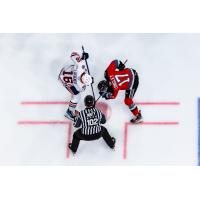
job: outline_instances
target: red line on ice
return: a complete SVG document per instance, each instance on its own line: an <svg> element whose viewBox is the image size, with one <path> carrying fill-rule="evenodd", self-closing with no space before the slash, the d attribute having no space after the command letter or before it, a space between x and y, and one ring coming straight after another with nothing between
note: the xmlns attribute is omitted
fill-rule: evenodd
<svg viewBox="0 0 200 200"><path fill-rule="evenodd" d="M63 121L18 121L18 124L21 125L40 125L44 124L42 125L47 124L51 125L54 124L68 124L71 122Z"/></svg>
<svg viewBox="0 0 200 200"><path fill-rule="evenodd" d="M68 138L66 146L66 157L69 158L70 156L70 151L68 147L68 145L71 141L72 129L72 123L69 123L68 132L67 130L68 136Z"/></svg>
<svg viewBox="0 0 200 200"><path fill-rule="evenodd" d="M128 130L128 126L131 125L138 125L136 126L141 125L179 125L179 122L172 121L170 122L143 122L139 124L133 124L129 122L127 122L125 123L124 132L124 138L123 153L123 159L126 159L127 157L127 144Z"/></svg>
<svg viewBox="0 0 200 200"><path fill-rule="evenodd" d="M177 125L180 123L178 122L143 122L139 124L125 123L128 125Z"/></svg>
<svg viewBox="0 0 200 200"><path fill-rule="evenodd" d="M22 104L20 105L67 105L70 103L66 101L24 101L20 103ZM134 102L138 105L149 105L153 106L160 105L172 105L177 106L175 105L180 105L180 102Z"/></svg>
<svg viewBox="0 0 200 200"><path fill-rule="evenodd" d="M123 154L123 158L126 159L127 151L127 129L128 125L127 127L127 122L125 123L124 134L124 143Z"/></svg>
<svg viewBox="0 0 200 200"><path fill-rule="evenodd" d="M20 103L22 104L20 105L68 105L69 103L70 102L62 101L24 101Z"/></svg>
<svg viewBox="0 0 200 200"><path fill-rule="evenodd" d="M134 102L138 105L152 105L150 106L159 105L180 105L180 102Z"/></svg>
<svg viewBox="0 0 200 200"><path fill-rule="evenodd" d="M23 125L30 125L49 124L69 124L68 143L71 141L72 129L72 124L68 122L64 121L48 121L50 122L44 121L19 121L18 124ZM66 101L23 101L22 100L21 105L67 105L70 103ZM150 102L134 102L138 105L151 106L157 106L161 105L163 106L167 105L176 106L180 105L180 102L171 101L161 102L152 102L148 101ZM128 123L126 121L125 125L124 136L124 141L123 158L126 159L127 155L127 150L128 126L134 124ZM140 124L138 125L177 125L180 123L178 122L144 122ZM68 148L67 149L66 155L68 159L69 158L70 152Z"/></svg>

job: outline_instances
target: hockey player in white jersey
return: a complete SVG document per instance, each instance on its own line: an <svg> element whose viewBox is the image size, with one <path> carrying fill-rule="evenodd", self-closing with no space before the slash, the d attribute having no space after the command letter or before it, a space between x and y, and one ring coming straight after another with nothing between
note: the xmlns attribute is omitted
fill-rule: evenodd
<svg viewBox="0 0 200 200"><path fill-rule="evenodd" d="M68 119L73 120L76 115L76 107L79 102L81 98L81 93L85 90L87 86L91 85L93 81L92 77L88 74L88 71L84 60L88 59L89 55L87 55L89 54L84 52L81 57L77 52L72 52L71 57L70 55L71 60L63 67L59 75L59 79L62 83L65 88L72 94L72 97L69 103L69 106L67 110L65 115Z"/></svg>

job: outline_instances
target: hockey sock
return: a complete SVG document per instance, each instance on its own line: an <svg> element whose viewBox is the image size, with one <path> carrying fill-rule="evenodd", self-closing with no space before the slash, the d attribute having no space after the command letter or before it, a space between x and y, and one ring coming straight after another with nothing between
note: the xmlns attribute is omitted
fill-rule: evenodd
<svg viewBox="0 0 200 200"><path fill-rule="evenodd" d="M139 113L139 111L137 105L132 111L132 112L136 117Z"/></svg>
<svg viewBox="0 0 200 200"><path fill-rule="evenodd" d="M137 116L139 113L138 107L134 104L133 104L129 107L130 109L130 111L134 114L132 115Z"/></svg>

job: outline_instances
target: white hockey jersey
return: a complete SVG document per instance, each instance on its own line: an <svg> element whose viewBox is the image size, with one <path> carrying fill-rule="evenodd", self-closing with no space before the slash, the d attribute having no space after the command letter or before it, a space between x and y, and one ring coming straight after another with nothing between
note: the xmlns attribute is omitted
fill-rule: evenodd
<svg viewBox="0 0 200 200"><path fill-rule="evenodd" d="M83 59L82 61L78 53L72 53L71 56L71 62L65 64L61 71L59 75L59 80L62 82L63 86L69 89L73 86L75 87L78 92L81 92L85 90L86 89L86 85L81 81L81 78L83 74L88 73L87 70L87 68Z"/></svg>

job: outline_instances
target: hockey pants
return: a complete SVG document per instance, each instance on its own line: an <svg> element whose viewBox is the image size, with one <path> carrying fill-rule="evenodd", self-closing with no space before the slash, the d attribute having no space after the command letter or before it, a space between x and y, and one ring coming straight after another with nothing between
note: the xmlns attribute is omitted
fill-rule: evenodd
<svg viewBox="0 0 200 200"><path fill-rule="evenodd" d="M72 151L75 152L77 151L80 141L81 140L90 141L100 139L102 137L106 143L110 148L113 148L114 144L114 143L111 136L110 135L107 130L104 126L101 126L101 130L102 129L100 132L90 135L86 135L82 134L82 133L81 129L78 129L78 130L74 132L71 148Z"/></svg>

